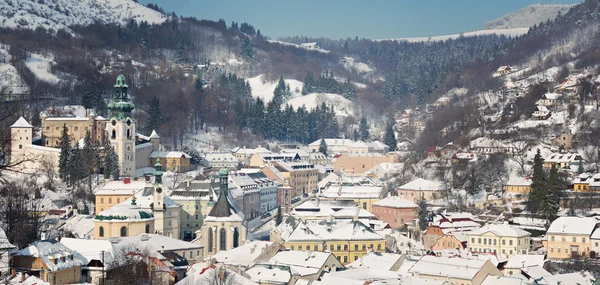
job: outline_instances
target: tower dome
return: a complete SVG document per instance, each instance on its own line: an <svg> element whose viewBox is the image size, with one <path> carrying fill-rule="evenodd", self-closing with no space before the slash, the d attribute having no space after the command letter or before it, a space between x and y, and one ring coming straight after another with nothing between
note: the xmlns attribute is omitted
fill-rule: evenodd
<svg viewBox="0 0 600 285"><path fill-rule="evenodd" d="M115 92L111 101L107 106L110 112L111 118L115 118L121 120L128 118L133 118L131 113L135 106L130 100L128 92L128 86L126 82L125 76L121 73L116 77L116 82L114 86Z"/></svg>
<svg viewBox="0 0 600 285"><path fill-rule="evenodd" d="M226 177L228 176L229 172L226 168L223 168L219 170L219 175L221 178Z"/></svg>

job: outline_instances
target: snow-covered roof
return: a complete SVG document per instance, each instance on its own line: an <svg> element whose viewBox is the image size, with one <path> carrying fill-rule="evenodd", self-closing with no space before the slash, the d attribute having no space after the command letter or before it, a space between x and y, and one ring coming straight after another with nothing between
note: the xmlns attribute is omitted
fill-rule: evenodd
<svg viewBox="0 0 600 285"><path fill-rule="evenodd" d="M273 243L268 241L252 241L230 250L224 251L220 251L216 254L211 257L218 261L227 265L242 266L249 266L253 265L255 260L263 253L263 250L265 250Z"/></svg>
<svg viewBox="0 0 600 285"><path fill-rule="evenodd" d="M399 187L398 186L398 190L409 190L430 191L440 191L444 190L443 183L439 181L431 181L420 178L418 178L414 180L403 185Z"/></svg>
<svg viewBox="0 0 600 285"><path fill-rule="evenodd" d="M383 194L384 188L380 186L373 186L353 185L347 186L333 185L329 185L326 189L322 191L321 196L328 198L373 198L375 199L380 198Z"/></svg>
<svg viewBox="0 0 600 285"><path fill-rule="evenodd" d="M372 219L376 218L376 216L368 211L358 206L353 209L354 208L343 208L333 213L332 216L338 219L358 217L360 219Z"/></svg>
<svg viewBox="0 0 600 285"><path fill-rule="evenodd" d="M43 281L43 280L36 276L26 274L25 272L18 272L16 276L9 280L8 279L6 284L11 285L50 285L51 283ZM23 276L24 274L24 281L20 282L23 277Z"/></svg>
<svg viewBox="0 0 600 285"><path fill-rule="evenodd" d="M276 167L282 171L289 172L302 171L315 169L313 164L303 161L276 161L275 163Z"/></svg>
<svg viewBox="0 0 600 285"><path fill-rule="evenodd" d="M0 230L0 250L8 250L16 248L16 246L12 245L9 241L3 229L1 227Z"/></svg>
<svg viewBox="0 0 600 285"><path fill-rule="evenodd" d="M218 162L225 161L234 162L238 162L238 159L232 154L228 152L214 152L210 153L206 153L204 157L204 160L211 162Z"/></svg>
<svg viewBox="0 0 600 285"><path fill-rule="evenodd" d="M58 271L78 266L82 266L86 265L86 259L79 253L67 247L54 239L35 241L27 247L18 251L13 255L18 256L40 258L49 271Z"/></svg>
<svg viewBox="0 0 600 285"><path fill-rule="evenodd" d="M382 236L376 233L366 225L359 221L353 221L350 219L345 220L334 220L330 222L321 220L313 220L301 221L292 232L285 240L288 242L301 241L337 241L360 240L385 240Z"/></svg>
<svg viewBox="0 0 600 285"><path fill-rule="evenodd" d="M543 266L545 262L545 256L543 255L534 255L518 254L510 257L504 267L507 268L520 268L534 266Z"/></svg>
<svg viewBox="0 0 600 285"><path fill-rule="evenodd" d="M289 284L292 277L291 270L289 266L285 266L268 264L259 264L253 266L244 272L245 274L249 276L252 281L262 284L273 284L271 285L279 284L284 285Z"/></svg>
<svg viewBox="0 0 600 285"><path fill-rule="evenodd" d="M154 129L149 137L149 139L151 139L160 138L160 137Z"/></svg>
<svg viewBox="0 0 600 285"><path fill-rule="evenodd" d="M595 228L598 222L595 218L589 217L560 217L554 220L547 231L547 234L556 234L579 235L591 235Z"/></svg>
<svg viewBox="0 0 600 285"><path fill-rule="evenodd" d="M179 281L176 285L185 285L208 284L212 284L215 279L216 281L220 270L226 270L227 277L229 278L225 281L230 284L241 285L258 285L259 283L254 282L247 278L229 269L223 264L209 264L202 262L192 265L191 268L186 272L186 277Z"/></svg>
<svg viewBox="0 0 600 285"><path fill-rule="evenodd" d="M142 190L149 186L147 182L143 180L139 181L131 181L128 183L123 182L121 179L117 181L111 181L107 183L99 190L94 193L96 195L132 195Z"/></svg>
<svg viewBox="0 0 600 285"><path fill-rule="evenodd" d="M348 139L341 139L343 138L337 139L338 138L330 139L326 139L328 138L324 139L326 144L327 144L328 148L334 146L349 146L355 143L355 141ZM309 146L320 146L321 139L319 139L309 144Z"/></svg>
<svg viewBox="0 0 600 285"><path fill-rule="evenodd" d="M154 195L155 187L148 187L142 190L144 191L139 191L134 195L136 199L136 204L140 207L144 209L149 209L153 208L154 199ZM164 194L163 199L164 207L169 208L174 208L182 206L174 201L168 196ZM132 203L132 198L129 198L120 203L123 204L128 205Z"/></svg>
<svg viewBox="0 0 600 285"><path fill-rule="evenodd" d="M144 233L136 236L124 237L119 238L117 245L119 247L127 247L132 245L139 249L145 248L160 252L161 250L170 251L195 250L201 250L205 246L199 244L188 242L174 238L157 234L148 234Z"/></svg>
<svg viewBox="0 0 600 285"><path fill-rule="evenodd" d="M475 148L507 148L508 146L501 142L497 140L490 139L486 139L475 145Z"/></svg>
<svg viewBox="0 0 600 285"><path fill-rule="evenodd" d="M131 205L131 202L127 203L123 203L115 205L99 213L95 218L96 221L109 222L121 222L124 220L132 221L143 220L153 220L154 216L151 211L144 209L137 205Z"/></svg>
<svg viewBox="0 0 600 285"><path fill-rule="evenodd" d="M191 158L191 156L184 152L180 151L153 151L150 156L152 158Z"/></svg>
<svg viewBox="0 0 600 285"><path fill-rule="evenodd" d="M271 153L271 151L267 149L262 147L252 148L247 148L243 147L241 148L237 148L233 150L233 153L240 154L250 155L260 153Z"/></svg>
<svg viewBox="0 0 600 285"><path fill-rule="evenodd" d="M328 252L302 251L280 251L267 262L265 264L289 265L293 274L303 276L311 275L315 274L324 267L327 260L333 254Z"/></svg>
<svg viewBox="0 0 600 285"><path fill-rule="evenodd" d="M102 261L104 258L104 263L105 265L110 263L115 252L111 242L107 240L77 239L78 238L61 238L60 242L69 248L79 253L84 257L86 261L83 265L86 265L93 260Z"/></svg>
<svg viewBox="0 0 600 285"><path fill-rule="evenodd" d="M506 183L507 186L531 186L532 182L531 178L529 177L511 177Z"/></svg>
<svg viewBox="0 0 600 285"><path fill-rule="evenodd" d="M488 275L483 281L480 285L522 285L526 284L525 281L519 278L510 277L504 276L500 276Z"/></svg>
<svg viewBox="0 0 600 285"><path fill-rule="evenodd" d="M593 285L596 279L593 275L585 271L580 272L563 274L559 274L548 276L543 277L542 280L538 281L538 284L557 285Z"/></svg>
<svg viewBox="0 0 600 285"><path fill-rule="evenodd" d="M21 116L12 126L11 124L11 128L32 128L34 127Z"/></svg>
<svg viewBox="0 0 600 285"><path fill-rule="evenodd" d="M436 276L444 278L448 277L452 278L472 280L475 276L483 267L487 261L471 259L443 257L439 257L426 255L422 257L410 268L408 272L413 274L417 273L423 275Z"/></svg>
<svg viewBox="0 0 600 285"><path fill-rule="evenodd" d="M559 98L560 96L560 94L556 93L546 93L543 95L543 99L551 100L555 100Z"/></svg>
<svg viewBox="0 0 600 285"><path fill-rule="evenodd" d="M536 105L536 110L537 108L536 112L544 113L548 113L549 111L546 106Z"/></svg>
<svg viewBox="0 0 600 285"><path fill-rule="evenodd" d="M519 237L530 236L530 233L519 228L515 226L507 224L488 224L480 228L473 230L465 234L470 236L474 235L478 236L490 232L500 237Z"/></svg>
<svg viewBox="0 0 600 285"><path fill-rule="evenodd" d="M389 270L397 263L402 259L402 255L398 254L388 253L370 252L365 255L357 260L345 266L348 268L368 268L385 270Z"/></svg>
<svg viewBox="0 0 600 285"><path fill-rule="evenodd" d="M582 159L581 155L577 153L550 153L545 159L544 157L544 162L559 163L571 163Z"/></svg>
<svg viewBox="0 0 600 285"><path fill-rule="evenodd" d="M394 208L416 208L419 206L418 205L411 201L402 198L397 196L390 196L373 204L373 206L389 207Z"/></svg>

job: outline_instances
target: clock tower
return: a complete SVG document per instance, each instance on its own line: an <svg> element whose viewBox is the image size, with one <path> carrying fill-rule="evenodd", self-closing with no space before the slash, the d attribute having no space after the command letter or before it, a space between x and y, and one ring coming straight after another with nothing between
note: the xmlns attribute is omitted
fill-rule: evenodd
<svg viewBox="0 0 600 285"><path fill-rule="evenodd" d="M135 175L135 149L136 123L132 115L132 111L135 107L131 101L128 92L128 86L124 76L121 72L117 78L114 86L115 90L114 94L108 106L110 114L106 124L106 130L109 136L111 145L118 157L118 163L121 175L130 177Z"/></svg>
<svg viewBox="0 0 600 285"><path fill-rule="evenodd" d="M164 213L166 209L164 202L164 194L165 196L162 180L162 166L158 159L155 165L155 170L154 175L155 177L153 187L153 200L152 209L155 219L155 227L156 233L161 235L165 234L165 222Z"/></svg>

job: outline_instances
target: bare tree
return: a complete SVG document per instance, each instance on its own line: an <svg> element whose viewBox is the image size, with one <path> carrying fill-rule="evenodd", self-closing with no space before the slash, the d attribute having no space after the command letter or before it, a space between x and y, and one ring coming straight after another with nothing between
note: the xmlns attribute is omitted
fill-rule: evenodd
<svg viewBox="0 0 600 285"><path fill-rule="evenodd" d="M50 189L53 188L54 182L54 180L57 174L56 171L57 167L57 163L51 156L45 155L41 158L40 163L41 169L47 178L46 187Z"/></svg>
<svg viewBox="0 0 600 285"><path fill-rule="evenodd" d="M517 163L520 167L520 175L525 175L525 167L528 161L527 154L528 148L529 148L531 144L527 141L521 140L522 141L517 141L513 142L511 146L513 147L513 153L510 157L510 159Z"/></svg>
<svg viewBox="0 0 600 285"><path fill-rule="evenodd" d="M32 242L40 238L43 222L42 218L39 214L42 209L41 199L33 199L33 193L27 193L24 189L31 189L26 186L24 181L10 182L0 187L0 218L3 222L2 225L10 242L19 248L23 248Z"/></svg>
<svg viewBox="0 0 600 285"><path fill-rule="evenodd" d="M157 284L164 284L165 274L169 274L170 269L161 261L155 257L156 253L148 249L139 249L133 246L123 246L118 248L110 260L105 266L106 272L106 276L103 284L109 285L132 284L136 285Z"/></svg>

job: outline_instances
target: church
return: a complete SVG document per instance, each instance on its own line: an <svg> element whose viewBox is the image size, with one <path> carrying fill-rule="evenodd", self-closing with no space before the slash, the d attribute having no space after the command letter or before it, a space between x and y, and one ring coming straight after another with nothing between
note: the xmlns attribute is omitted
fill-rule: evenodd
<svg viewBox="0 0 600 285"><path fill-rule="evenodd" d="M131 101L125 77L122 73L117 76L113 95L107 107L110 113L108 118L90 116L85 118L73 117L43 117L40 136L34 138L33 126L21 116L11 127L11 164L18 164L19 170L26 170L35 171L50 167L57 169L60 155L57 136L62 130L62 126L66 126L73 143L78 142L82 143L84 134L89 131L97 142L107 138L118 156L118 163L123 177L136 177L136 169L150 168L158 161L166 166L165 170L178 171L187 171L190 167L190 156L184 152L174 151L162 151L160 145L161 139L155 130L149 137L137 133L136 121L132 114L135 106ZM104 133L109 135L104 139Z"/></svg>

